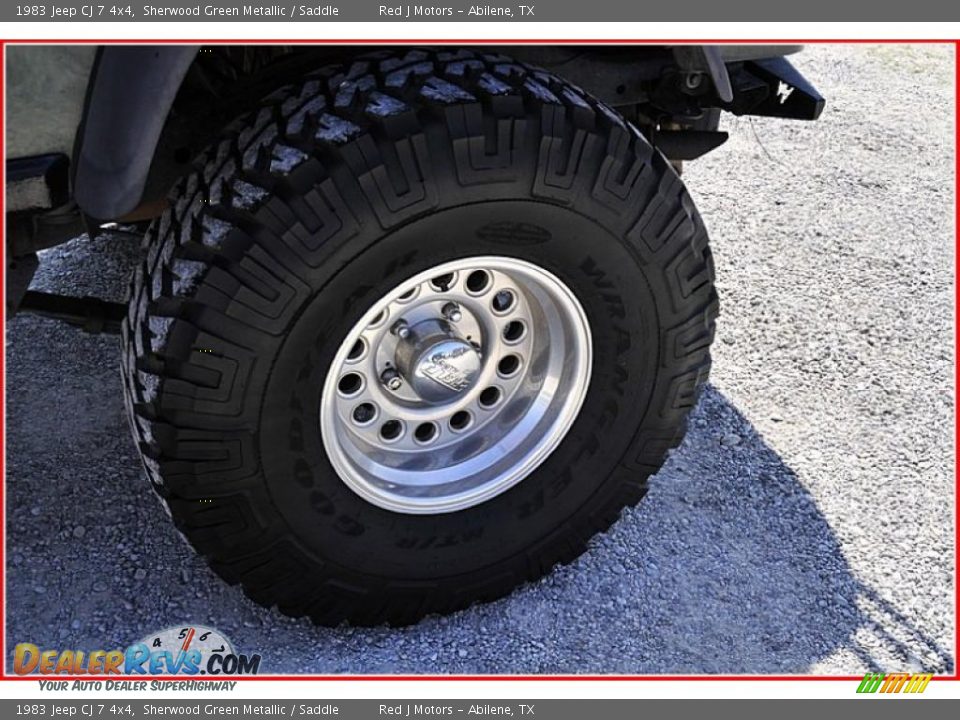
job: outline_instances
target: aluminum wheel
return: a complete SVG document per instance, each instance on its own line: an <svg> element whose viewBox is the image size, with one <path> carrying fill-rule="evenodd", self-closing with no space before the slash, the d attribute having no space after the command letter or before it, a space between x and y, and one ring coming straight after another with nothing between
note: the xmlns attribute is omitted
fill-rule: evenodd
<svg viewBox="0 0 960 720"><path fill-rule="evenodd" d="M577 415L585 397L591 374L591 335L586 315L576 297L556 276L529 262L508 257L484 256L444 263L405 281L376 303L350 331L335 356L324 384L321 401L321 431L325 450L338 475L353 491L379 507L402 513L429 514L451 512L477 505L509 489L538 467L563 439Z"/></svg>

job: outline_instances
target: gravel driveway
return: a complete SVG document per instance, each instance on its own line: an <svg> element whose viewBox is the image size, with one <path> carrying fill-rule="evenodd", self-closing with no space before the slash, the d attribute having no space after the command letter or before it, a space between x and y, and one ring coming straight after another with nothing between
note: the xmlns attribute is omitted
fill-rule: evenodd
<svg viewBox="0 0 960 720"><path fill-rule="evenodd" d="M265 672L368 673L861 673L869 669L948 671L954 669L954 451L953 446L954 76L951 46L810 46L796 62L829 100L819 123L729 119L730 142L690 167L686 177L712 235L722 307L711 383L694 414L688 437L653 481L650 494L574 563L503 600L404 629L322 629L260 608L216 578L178 537L143 479L123 414L116 338L92 336L50 321L20 315L8 327L7 648L25 640L46 647L93 649L122 646L160 628L192 622L218 627L244 652L261 652ZM120 298L138 247L128 238L80 239L45 254L35 288Z"/></svg>

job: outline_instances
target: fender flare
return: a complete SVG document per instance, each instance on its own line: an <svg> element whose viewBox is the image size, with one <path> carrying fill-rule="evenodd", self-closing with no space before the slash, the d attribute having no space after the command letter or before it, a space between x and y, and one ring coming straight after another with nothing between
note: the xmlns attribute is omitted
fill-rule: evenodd
<svg viewBox="0 0 960 720"><path fill-rule="evenodd" d="M104 220L114 219L129 213L140 203L157 144L174 99L188 70L199 50L199 46L172 45L168 46L113 46L101 48L88 88L87 101L75 146L74 196L79 207L89 217Z"/></svg>

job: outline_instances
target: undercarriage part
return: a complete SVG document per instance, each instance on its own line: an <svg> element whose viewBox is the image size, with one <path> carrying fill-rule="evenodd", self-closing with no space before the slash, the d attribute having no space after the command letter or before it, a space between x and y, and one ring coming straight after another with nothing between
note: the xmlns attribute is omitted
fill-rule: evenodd
<svg viewBox="0 0 960 720"><path fill-rule="evenodd" d="M725 142L729 136L727 132L717 131L691 130L660 130L653 135L653 141L656 147L672 162L690 160L694 160L717 148Z"/></svg>
<svg viewBox="0 0 960 720"><path fill-rule="evenodd" d="M106 301L93 297L70 297L36 291L27 291L20 302L19 311L30 313L62 321L80 328L89 333L119 334L122 320L126 313L126 308L124 304Z"/></svg>
<svg viewBox="0 0 960 720"><path fill-rule="evenodd" d="M16 313L38 266L38 259L35 253L18 257L8 256L5 279L5 301L6 317L11 317Z"/></svg>
<svg viewBox="0 0 960 720"><path fill-rule="evenodd" d="M35 213L25 212L7 214L7 254L16 257L25 256L46 248L58 245L86 232L87 226L84 218L75 204L71 203L48 212Z"/></svg>
<svg viewBox="0 0 960 720"><path fill-rule="evenodd" d="M658 80L664 71L676 63L671 52L667 47L646 47L643 53L638 53L635 48L540 46L516 47L495 47L488 50L514 56L518 60L529 62L561 75L570 82L586 89L596 98L614 107L630 106L648 101L650 85Z"/></svg>
<svg viewBox="0 0 960 720"><path fill-rule="evenodd" d="M685 81L691 90L696 89L695 81L703 74L707 74L719 99L724 102L729 102L733 100L733 93L727 69L719 46L679 46L673 50L678 65L685 75Z"/></svg>

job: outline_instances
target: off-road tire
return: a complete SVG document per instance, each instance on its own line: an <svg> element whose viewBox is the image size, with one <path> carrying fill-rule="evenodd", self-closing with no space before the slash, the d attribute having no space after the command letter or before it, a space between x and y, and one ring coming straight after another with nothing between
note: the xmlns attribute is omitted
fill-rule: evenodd
<svg viewBox="0 0 960 720"><path fill-rule="evenodd" d="M169 210L150 229L134 279L122 335L124 389L133 432L150 480L179 529L224 580L240 584L254 601L319 623L400 624L496 598L584 552L588 539L642 498L649 477L683 436L685 419L708 375L717 304L707 235L689 195L669 163L620 115L557 77L501 56L472 51L403 50L377 53L343 68L325 68L269 96L250 114L233 124L171 193ZM492 500L459 512L422 516L390 512L364 501L341 482L324 455L317 419L323 375L346 332L380 295L404 279L445 260L483 254L514 255L547 268L575 291L589 318L594 344L592 380L580 414L562 443L532 475Z"/></svg>

